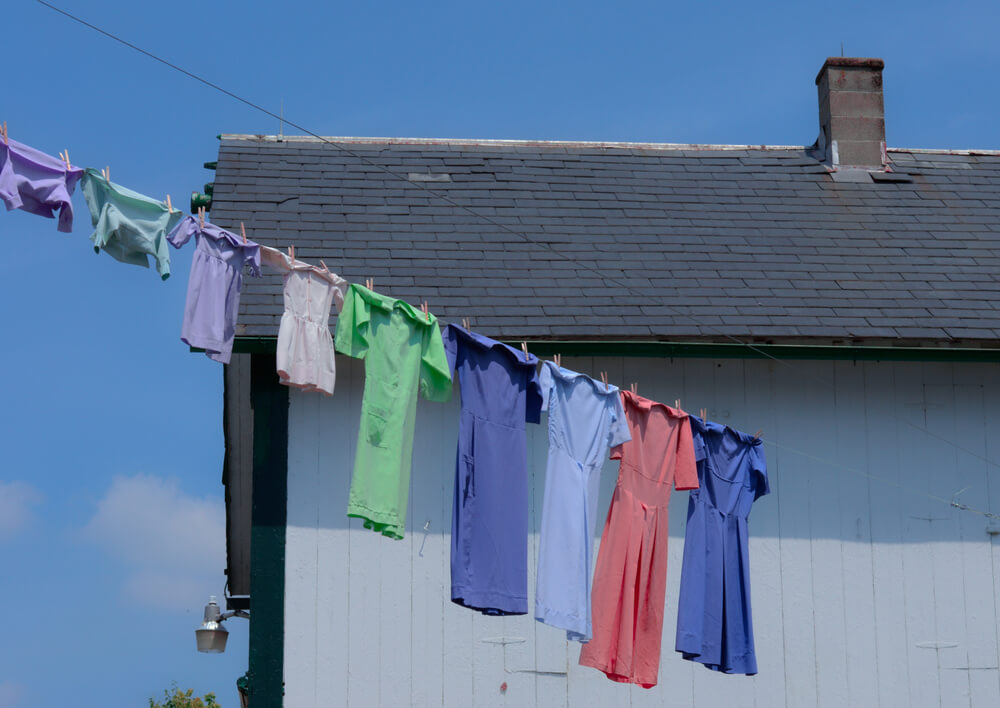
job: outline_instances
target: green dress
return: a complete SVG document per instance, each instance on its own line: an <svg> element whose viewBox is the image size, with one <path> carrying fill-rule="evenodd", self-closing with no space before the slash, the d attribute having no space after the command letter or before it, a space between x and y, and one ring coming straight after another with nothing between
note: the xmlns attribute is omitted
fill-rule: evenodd
<svg viewBox="0 0 1000 708"><path fill-rule="evenodd" d="M402 539L405 526L418 387L425 400L441 402L449 400L451 392L451 376L437 320L406 303L374 292L353 283L348 290L336 327L335 346L338 352L365 360L366 378L356 454L347 512L349 516L363 519L365 527L396 539Z"/></svg>

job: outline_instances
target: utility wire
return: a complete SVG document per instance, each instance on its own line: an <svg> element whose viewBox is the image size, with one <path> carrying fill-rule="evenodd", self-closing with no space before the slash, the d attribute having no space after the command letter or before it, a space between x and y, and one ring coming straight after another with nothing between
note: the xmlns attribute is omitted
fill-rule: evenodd
<svg viewBox="0 0 1000 708"><path fill-rule="evenodd" d="M647 297L627 283L555 249L550 242L533 239L482 213L418 182L413 182L404 176L354 151L340 143L334 142L286 118L270 110L196 74L185 69L44 0L35 0L40 4L111 39L234 99L250 107L282 122L389 175L423 191L452 206L488 223L526 243L543 247L556 256L598 276L604 282L613 284L639 297ZM742 340L709 324L702 323L693 316L661 303L676 316L684 318L758 354L777 363L788 367L799 375L818 381L826 386L835 388L835 383L820 376L800 372L788 362L753 344ZM991 466L1000 468L1000 464L916 424L896 416L890 416L926 435L955 448ZM942 498L928 497L962 509L990 516L988 512L977 511Z"/></svg>

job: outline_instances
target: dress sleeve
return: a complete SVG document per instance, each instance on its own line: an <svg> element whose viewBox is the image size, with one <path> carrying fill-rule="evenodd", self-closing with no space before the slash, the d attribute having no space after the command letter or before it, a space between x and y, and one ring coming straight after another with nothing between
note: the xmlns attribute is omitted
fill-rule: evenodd
<svg viewBox="0 0 1000 708"><path fill-rule="evenodd" d="M356 287L352 285L348 290L343 307L337 319L335 339L335 347L336 351L349 356L363 359L369 347L368 336L370 317L369 305L361 296Z"/></svg>
<svg viewBox="0 0 1000 708"><path fill-rule="evenodd" d="M270 267L285 272L290 271L290 265L287 256L282 252L276 249L266 246L260 246L260 254L261 262Z"/></svg>
<svg viewBox="0 0 1000 708"><path fill-rule="evenodd" d="M622 444L631 440L631 434L625 414L622 402L622 394L619 392L614 398L610 413L611 417L611 423L609 431L609 445L613 448L621 446Z"/></svg>
<svg viewBox="0 0 1000 708"><path fill-rule="evenodd" d="M166 280L170 275L170 257L167 233L171 232L182 220L182 212L169 212L165 203L162 207L163 229L155 231L150 249L157 263L157 269L162 279Z"/></svg>
<svg viewBox="0 0 1000 708"><path fill-rule="evenodd" d="M540 393L541 399L540 411L548 411L549 407L551 390L553 386L553 377L551 371L552 364L548 362L543 362L539 378Z"/></svg>
<svg viewBox="0 0 1000 708"><path fill-rule="evenodd" d="M195 233L197 228L197 222L193 217L189 216L182 219L169 233L166 240L175 248L180 248L188 242Z"/></svg>
<svg viewBox="0 0 1000 708"><path fill-rule="evenodd" d="M755 490L755 500L770 493L769 483L766 468L766 462L762 443L758 440L751 448L751 455L750 453L752 482Z"/></svg>
<svg viewBox="0 0 1000 708"><path fill-rule="evenodd" d="M690 417L686 416L680 422L679 434L677 438L677 447L675 451L675 463L674 486L676 490L689 490L699 488L694 443L691 428Z"/></svg>
<svg viewBox="0 0 1000 708"><path fill-rule="evenodd" d="M442 332L444 347L448 363L449 371L454 375L457 359L458 339L454 324L449 324Z"/></svg>
<svg viewBox="0 0 1000 708"><path fill-rule="evenodd" d="M452 379L440 329L435 319L429 326L425 326L422 342L422 350L420 376L420 387L421 393L426 400L437 402L446 402L451 398Z"/></svg>
<svg viewBox="0 0 1000 708"><path fill-rule="evenodd" d="M540 379L538 372L537 359L532 361L532 366L528 379L526 395L526 405L525 418L526 422L536 424L540 423L541 415L543 408L543 396Z"/></svg>
<svg viewBox="0 0 1000 708"><path fill-rule="evenodd" d="M18 189L16 176L14 170L10 147L8 146L0 146L0 197L4 202L8 210L12 210L21 207L23 203Z"/></svg>
<svg viewBox="0 0 1000 708"><path fill-rule="evenodd" d="M259 245L249 240L243 247L244 261L251 276L258 278L262 276L261 267L261 253Z"/></svg>

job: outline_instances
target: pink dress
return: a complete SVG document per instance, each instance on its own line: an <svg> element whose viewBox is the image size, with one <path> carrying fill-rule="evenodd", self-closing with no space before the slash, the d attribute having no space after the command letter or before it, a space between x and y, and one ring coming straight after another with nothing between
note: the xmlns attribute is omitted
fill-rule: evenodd
<svg viewBox="0 0 1000 708"><path fill-rule="evenodd" d="M334 347L329 327L329 318L332 305L340 312L348 284L344 279L326 269L296 260L273 248L261 246L261 262L284 272L284 312L280 323L276 352L277 371L281 383L305 390L333 394L336 376Z"/></svg>
<svg viewBox="0 0 1000 708"><path fill-rule="evenodd" d="M620 472L600 543L592 593L593 639L582 647L579 663L602 670L611 680L638 684L648 689L656 684L660 657L666 581L668 526L668 507L672 484L679 490L699 488L691 429L687 413L627 392L622 392L623 405L632 439L612 449L611 458L621 460Z"/></svg>

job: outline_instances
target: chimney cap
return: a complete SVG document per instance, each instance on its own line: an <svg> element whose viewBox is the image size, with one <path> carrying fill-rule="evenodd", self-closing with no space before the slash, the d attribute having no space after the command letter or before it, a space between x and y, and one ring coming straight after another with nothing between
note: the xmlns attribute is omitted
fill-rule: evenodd
<svg viewBox="0 0 1000 708"><path fill-rule="evenodd" d="M815 82L818 86L824 73L831 67L858 68L866 68L880 71L884 69L884 61L879 58L836 57L828 57L823 66L817 75Z"/></svg>

